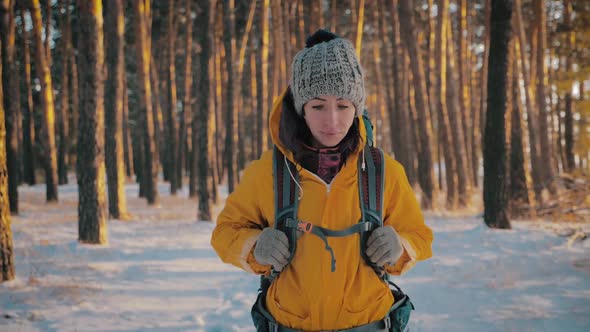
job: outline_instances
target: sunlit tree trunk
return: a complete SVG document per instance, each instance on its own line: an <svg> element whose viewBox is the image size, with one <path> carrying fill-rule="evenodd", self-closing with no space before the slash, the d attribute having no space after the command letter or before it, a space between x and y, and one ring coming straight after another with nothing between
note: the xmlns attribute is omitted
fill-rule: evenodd
<svg viewBox="0 0 590 332"><path fill-rule="evenodd" d="M468 39L470 32L468 28L468 0L460 0L459 16L459 29L458 33L459 45L456 55L457 63L456 70L459 74L459 78L458 82L459 86L458 93L460 104L461 115L460 122L462 126L464 157L464 167L465 173L464 177L465 185L464 184L465 192L460 194L460 201L465 204L466 196L470 194L471 186L471 179L470 172L472 168L471 163L471 155L472 143L471 127L470 123L473 117L473 109L470 96L472 92L470 90L470 64L471 52L468 43ZM460 192L462 185L460 184Z"/></svg>
<svg viewBox="0 0 590 332"><path fill-rule="evenodd" d="M258 144L258 155L268 148L268 134L267 121L269 113L268 77L269 35L268 13L270 4L270 0L263 0L263 5L260 19L262 38L262 42L260 46L261 50L261 60L257 75L259 77L258 96L258 104L257 121L258 135L257 140Z"/></svg>
<svg viewBox="0 0 590 332"><path fill-rule="evenodd" d="M510 169L510 189L509 191L511 216L515 217L528 216L527 208L530 204L529 197L530 161L524 149L526 145L526 141L523 135L526 131L526 126L521 108L520 98L518 83L518 68L515 57L514 47L510 47L510 64L508 80L512 82L507 90L511 97L509 102L511 107L510 136Z"/></svg>
<svg viewBox="0 0 590 332"><path fill-rule="evenodd" d="M508 176L506 172L505 122L506 100L506 89L508 65L508 48L511 37L511 25L512 5L511 0L492 0L490 20L490 39L487 110L484 137L484 221L490 228L511 228L508 217L507 186Z"/></svg>
<svg viewBox="0 0 590 332"><path fill-rule="evenodd" d="M79 20L81 37L78 44L79 51L78 58L81 77L81 107L78 143L77 175L79 192L78 214L79 218L79 242L95 244L104 244L108 243L107 232L107 216L106 209L104 147L104 59L102 0L89 0L79 2L80 15Z"/></svg>
<svg viewBox="0 0 590 332"><path fill-rule="evenodd" d="M36 165L36 161L34 149L35 135L34 125L35 121L33 99L31 83L31 68L29 44L30 43L29 34L25 25L25 10L20 10L20 14L21 24L19 25L21 34L23 59L23 70L21 74L24 78L24 88L26 92L26 100L23 106L23 163L24 167L23 172L24 180L28 185L36 185L36 177L35 173Z"/></svg>
<svg viewBox="0 0 590 332"><path fill-rule="evenodd" d="M168 128L167 133L167 142L165 152L167 156L167 166L170 177L170 194L175 195L178 188L178 174L177 170L178 158L177 137L178 133L178 128L176 116L177 99L176 78L175 53L175 41L176 31L174 22L175 10L174 0L168 0L167 33L167 50L168 48L167 56L167 96L168 103L166 111L166 120Z"/></svg>
<svg viewBox="0 0 590 332"><path fill-rule="evenodd" d="M433 82L436 86L436 90L438 94L435 99L438 101L438 139L444 154L446 187L447 191L446 203L448 209L455 209L457 202L457 172L454 151L453 137L451 130L448 108L447 97L447 81L449 76L447 72L450 68L447 64L447 48L449 43L447 41L447 26L450 24L449 19L448 7L443 0L439 0L438 5L439 11L437 16L436 43L435 50L436 48L436 68L440 68L440 72L438 76L438 82Z"/></svg>
<svg viewBox="0 0 590 332"><path fill-rule="evenodd" d="M13 237L11 228L10 209L8 197L8 178L6 149L0 147L0 283L15 279L15 265L14 258ZM2 80L0 80L0 146L6 146L6 136L3 88ZM0 61L0 72L4 72L3 63L4 61ZM6 1L3 1L2 6L3 10L7 9ZM2 47L2 57L4 50Z"/></svg>
<svg viewBox="0 0 590 332"><path fill-rule="evenodd" d="M364 25L365 0L359 0L358 13L356 17L356 30L355 37L356 35L355 42L355 47L356 53L360 60L361 55L362 45L362 39L363 35Z"/></svg>
<svg viewBox="0 0 590 332"><path fill-rule="evenodd" d="M5 129L6 166L8 173L8 195L10 212L17 215L19 211L18 200L18 187L20 175L19 168L20 163L18 151L18 137L17 124L20 105L18 90L18 69L15 57L16 48L15 47L15 25L14 0L2 0L0 3L0 16L2 71L2 80L4 89L3 94L3 101L5 113Z"/></svg>
<svg viewBox="0 0 590 332"><path fill-rule="evenodd" d="M481 144L481 104L481 93L477 93L483 88L477 84L482 82L481 77L483 71L483 67L477 71L473 70L477 67L478 59L476 52L471 52L471 60L469 69L471 72L471 106L472 104L471 141L472 145L471 150L471 168L472 183L474 187L479 187L479 172ZM472 6L472 28L477 25L475 22L478 12L474 6ZM476 34L472 32L470 44L474 44ZM483 34L487 34L485 30Z"/></svg>
<svg viewBox="0 0 590 332"><path fill-rule="evenodd" d="M541 192L542 186L541 168L546 166L540 164L540 156L537 120L537 115L535 101L531 87L530 74L530 68L528 58L525 51L526 41L521 11L521 0L514 0L514 16L515 32L518 40L516 52L516 56L520 59L520 71L522 75L525 96L528 128L533 182L533 188L535 192L535 198L537 202L542 202Z"/></svg>
<svg viewBox="0 0 590 332"><path fill-rule="evenodd" d="M485 119L487 112L487 102L489 66L490 34L491 27L490 23L491 19L491 0L485 0L485 7L484 11L485 21L484 38L483 36L484 44L484 52L482 60L481 79L481 85L480 114L480 118L479 127L481 135L482 151L483 149L483 144L485 123Z"/></svg>
<svg viewBox="0 0 590 332"><path fill-rule="evenodd" d="M30 0L30 10L33 23L33 31L36 48L36 69L39 74L41 85L41 95L43 110L43 126L41 141L43 145L44 152L46 183L46 198L48 202L58 201L57 178L57 160L55 138L54 130L55 126L55 116L51 75L46 56L46 52L41 38L42 22L39 0Z"/></svg>
<svg viewBox="0 0 590 332"><path fill-rule="evenodd" d="M418 177L423 192L422 203L423 207L427 209L432 208L434 196L433 170L432 163L432 125L430 120L424 71L421 50L416 43L417 38L416 27L413 8L413 0L401 0L399 10L401 33L409 52L415 92L415 102L418 118L419 141L420 146L419 150L418 167L419 168Z"/></svg>
<svg viewBox="0 0 590 332"><path fill-rule="evenodd" d="M460 79L457 74L462 70L456 64L454 45L451 24L446 25L447 40L448 44L446 49L448 58L446 71L448 87L447 92L448 109L450 124L450 132L453 137L454 148L453 149L458 180L457 184L458 202L461 207L465 207L468 203L470 190L469 178L470 180L468 162L467 164L466 144L463 124L466 120L463 115L461 104L462 97L460 94Z"/></svg>
<svg viewBox="0 0 590 332"><path fill-rule="evenodd" d="M106 14L106 27L105 32L109 42L106 46L106 56L108 72L108 77L106 81L106 88L105 121L106 129L105 133L106 163L107 170L109 215L116 219L126 219L127 211L125 191L125 179L123 133L122 123L123 121L124 95L125 90L123 85L125 81L123 77L125 75L124 58L124 9L122 0L108 0Z"/></svg>
<svg viewBox="0 0 590 332"><path fill-rule="evenodd" d="M143 128L142 138L144 146L143 150L144 160L143 173L146 183L145 187L147 200L150 205L157 204L159 199L157 186L158 166L158 156L156 146L154 124L154 115L152 101L152 88L150 82L150 64L151 54L149 36L147 33L148 27L146 21L149 15L149 2L147 3L143 0L135 0L134 5L135 13L136 43L138 64L138 76L140 84L140 89L141 121Z"/></svg>

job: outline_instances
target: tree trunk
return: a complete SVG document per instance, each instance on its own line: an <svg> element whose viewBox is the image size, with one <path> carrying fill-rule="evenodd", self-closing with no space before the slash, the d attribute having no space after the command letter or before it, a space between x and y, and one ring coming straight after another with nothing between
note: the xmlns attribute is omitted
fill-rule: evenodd
<svg viewBox="0 0 590 332"><path fill-rule="evenodd" d="M564 115L564 130L563 134L565 142L564 151L564 168L566 172L571 172L575 170L574 145L573 103L572 98L572 83L570 85L565 96ZM564 23L567 30L566 48L570 50L574 50L575 32L571 22L572 4L572 0L566 0L565 2ZM565 69L567 73L573 73L573 64L574 62L571 54L567 54L566 57Z"/></svg>
<svg viewBox="0 0 590 332"><path fill-rule="evenodd" d="M528 58L525 51L526 45L526 41L521 12L521 0L514 0L514 12L515 16L513 18L518 41L517 46L517 56L520 60L520 67L523 79L525 94L527 118L531 160L533 183L533 188L535 192L535 200L541 204L542 200L541 194L542 186L541 168L545 165L541 165L538 134L536 107L531 85Z"/></svg>
<svg viewBox="0 0 590 332"><path fill-rule="evenodd" d="M106 197L105 192L104 135L104 57L102 5L102 0L89 0L79 2L80 15L79 22L80 26L79 53L79 65L81 76L81 107L78 143L77 173L79 193L78 213L79 217L79 241L84 243L99 244L104 244L108 243L107 232Z"/></svg>
<svg viewBox="0 0 590 332"><path fill-rule="evenodd" d="M78 67L75 54L73 48L72 42L73 41L69 40L69 52L68 56L69 62L69 70L71 74L71 83L70 87L71 95L71 118L69 135L69 139L70 145L77 145L78 129L79 116L80 104L79 98L80 98L79 88L78 71ZM76 152L71 148L69 161L73 163L73 162L77 157ZM71 28L75 28L72 25Z"/></svg>
<svg viewBox="0 0 590 332"><path fill-rule="evenodd" d="M511 0L492 0L492 5L490 19L490 42L489 61L487 109L484 139L484 221L490 228L511 228L507 212L508 207L506 182L508 178L506 171L505 123L504 119L506 108L506 86L508 66L508 48L510 39L512 6Z"/></svg>
<svg viewBox="0 0 590 332"><path fill-rule="evenodd" d="M539 110L539 124L540 146L540 156L543 172L541 180L546 188L555 193L555 187L551 185L555 167L553 158L552 147L549 140L547 113L547 104L546 100L547 96L548 77L547 68L545 64L545 55L547 47L546 20L544 1L540 0L535 0L535 7L537 14L537 22L538 26L537 33L536 78L536 86L537 102Z"/></svg>
<svg viewBox="0 0 590 332"><path fill-rule="evenodd" d="M54 130L55 126L55 118L52 83L50 69L47 64L46 53L41 37L42 21L39 0L31 0L30 10L33 26L34 37L36 46L36 69L39 74L41 85L41 97L44 111L43 122L43 136L40 141L43 143L46 183L46 198L48 202L58 201L57 178L57 160L55 138Z"/></svg>
<svg viewBox="0 0 590 332"><path fill-rule="evenodd" d="M237 113L234 107L235 95L234 91L235 87L234 76L233 53L235 49L235 41L234 37L235 33L234 4L234 0L223 1L224 40L225 56L228 79L226 87L226 96L225 105L226 114L225 123L226 127L225 148L225 160L227 173L228 191L229 193L233 192L237 182L237 170L235 153L237 152L237 126L236 117Z"/></svg>
<svg viewBox="0 0 590 332"><path fill-rule="evenodd" d="M29 45L29 35L26 28L24 10L20 10L21 25L20 26L22 36L23 64L23 72L21 73L25 79L26 102L24 103L23 112L23 162L24 168L23 172L24 176L24 181L31 186L36 184L36 177L35 173L36 167L36 161L34 149L35 135L34 125L35 121L33 99L31 84L31 67Z"/></svg>
<svg viewBox="0 0 590 332"><path fill-rule="evenodd" d="M450 126L451 124L450 132L453 137L454 149L453 149L456 166L458 182L457 181L458 202L461 207L467 206L469 202L470 187L469 180L469 166L467 161L466 144L463 124L466 120L462 111L460 90L457 86L461 79L457 77L457 73L462 71L456 65L453 39L451 25L447 23L446 27L447 39L448 44L446 49L448 58L446 75L447 75L448 88L447 92Z"/></svg>
<svg viewBox="0 0 590 332"><path fill-rule="evenodd" d="M485 131L485 124L487 111L488 89L489 61L490 42L491 18L491 0L485 0L485 16L484 45L484 54L482 59L481 80L481 91L479 129L480 129L481 137L482 151L483 149L483 143Z"/></svg>
<svg viewBox="0 0 590 332"><path fill-rule="evenodd" d="M67 14L62 17L61 27L63 35L61 39L62 57L62 67L60 85L61 83L60 96L61 106L58 110L57 119L57 132L59 145L58 146L58 181L60 185L68 183L67 173L68 169L68 160L69 140L68 133L69 87L68 63L69 41L71 39L70 28L70 22L69 5L68 0L60 0L60 9Z"/></svg>
<svg viewBox="0 0 590 332"><path fill-rule="evenodd" d="M201 11L204 17L198 19L199 39L199 44L201 45L200 60L200 76L201 92L199 98L200 104L198 108L199 112L199 120L193 122L199 126L194 126L196 130L194 132L196 138L198 133L199 139L198 143L193 139L194 148L199 150L198 158L198 207L197 220L209 221L212 219L211 212L211 202L208 184L210 163L209 158L209 133L210 113L212 109L208 106L210 98L209 93L210 82L209 84L211 39L209 29L211 18L210 0L200 1Z"/></svg>
<svg viewBox="0 0 590 332"><path fill-rule="evenodd" d="M389 2L389 11L392 23L392 27L389 34L393 50L393 64L389 69L389 73L394 82L393 86L394 98L394 109L390 117L390 130L393 150L395 157L405 168L410 183L415 183L416 176L414 171L413 160L410 155L412 147L412 141L408 127L402 124L409 123L409 106L407 86L408 80L407 71L404 65L405 57L400 35L400 31L397 7L398 7L397 0L393 0Z"/></svg>
<svg viewBox="0 0 590 332"><path fill-rule="evenodd" d="M178 128L176 116L177 100L176 80L175 57L175 39L176 31L174 23L174 17L175 13L174 0L169 0L168 3L167 32L168 30L167 43L168 54L167 71L167 82L168 106L166 112L168 129L166 134L168 134L166 148L168 168L170 179L170 191L171 195L175 195L178 188L178 175L177 171L178 159L178 152L177 144Z"/></svg>
<svg viewBox="0 0 590 332"><path fill-rule="evenodd" d="M356 18L356 31L355 48L357 56L360 60L361 56L362 44L362 39L364 27L364 14L365 0L359 0L358 15Z"/></svg>
<svg viewBox="0 0 590 332"><path fill-rule="evenodd" d="M9 200L7 199L8 195L8 177L6 149L0 148L0 283L15 279L15 267L14 258L13 239L11 226ZM3 80L0 80L0 146L6 146L6 138L5 117L3 89ZM4 73L4 61L0 61L0 72ZM6 0L1 3L3 9L7 9ZM2 55L4 58L4 47L2 47ZM4 25L2 28L4 33ZM3 17L5 12L3 12Z"/></svg>
<svg viewBox="0 0 590 332"><path fill-rule="evenodd" d="M0 4L1 53L2 59L2 80L4 89L3 94L3 99L5 114L6 156L6 165L8 173L8 193L10 212L17 215L19 211L18 204L18 187L20 174L19 169L20 162L18 152L18 141L17 122L20 102L18 99L18 91L19 85L14 81L18 79L18 70L15 55L15 25L14 0L2 0Z"/></svg>
<svg viewBox="0 0 590 332"><path fill-rule="evenodd" d="M143 173L146 183L145 187L148 204L152 205L157 204L159 199L158 194L157 182L158 176L158 155L156 147L154 124L155 117L152 106L152 90L150 80L150 70L151 50L149 46L151 37L147 34L148 26L147 21L149 10L149 2L143 2L146 0L135 0L134 4L136 17L136 38L138 75L140 84L141 115L143 127L144 159L145 164Z"/></svg>
<svg viewBox="0 0 590 332"><path fill-rule="evenodd" d="M108 185L108 193L109 215L116 219L127 219L127 208L125 192L125 179L123 133L122 123L123 121L125 69L124 62L124 9L122 0L107 0L106 33L109 42L106 48L106 57L108 69L108 78L106 82L106 105L105 120L106 130L105 134L106 152L106 166Z"/></svg>
<svg viewBox="0 0 590 332"><path fill-rule="evenodd" d="M478 74L482 75L483 69L476 72L471 69L471 73L471 84L472 112L471 134L472 136L471 141L472 145L471 150L471 162L472 170L471 168L472 183L475 188L479 188L479 162L481 146L481 130L480 132L481 124L481 101L479 101L481 94L477 93L482 87L477 85L477 83L482 81ZM476 52L471 52L471 63L470 68L476 68L478 61L478 57ZM475 19L478 14L474 5L472 8L472 20L475 22L471 25L476 26ZM472 32L470 44L475 44L475 34Z"/></svg>
<svg viewBox="0 0 590 332"><path fill-rule="evenodd" d="M424 71L421 50L416 43L417 37L417 27L415 23L413 7L413 0L401 0L399 10L400 25L406 46L409 52L411 63L415 93L415 100L418 117L418 125L420 145L418 163L419 170L418 175L419 181L423 192L422 205L424 208L429 209L433 207L434 191L432 159L431 146L432 148L432 125L430 120Z"/></svg>
<svg viewBox="0 0 590 332"><path fill-rule="evenodd" d="M258 149L257 154L260 155L268 148L268 129L267 122L269 114L268 76L269 36L268 11L270 4L270 0L263 0L263 7L260 20L262 36L261 51L261 62L257 72L258 79L256 80L260 83L258 87L258 103L259 109L257 113L257 126L258 130L257 143Z"/></svg>
<svg viewBox="0 0 590 332"><path fill-rule="evenodd" d="M512 109L511 134L510 147L511 151L510 156L510 207L511 215L515 217L534 217L530 212L533 211L531 203L535 199L530 195L532 188L529 187L531 183L530 174L530 160L524 150L526 139L522 136L526 131L526 126L521 108L521 103L519 100L520 95L518 92L518 69L516 65L516 59L513 58L513 64L511 72L512 87L509 91L512 95Z"/></svg>
<svg viewBox="0 0 590 332"><path fill-rule="evenodd" d="M122 120L123 140L124 154L125 170L126 176L130 178L134 173L134 165L133 150L131 146L131 130L129 127L129 113L127 85L127 79L125 74L123 74L123 99Z"/></svg>
<svg viewBox="0 0 590 332"><path fill-rule="evenodd" d="M459 83L459 96L461 115L461 119L463 139L463 149L465 153L463 162L465 173L464 177L465 185L464 185L466 192L460 195L460 201L467 204L465 196L470 194L471 186L471 181L470 170L472 169L471 162L472 134L470 136L471 127L470 122L473 117L473 109L470 97L471 93L470 88L470 49L468 45L468 37L470 33L467 20L468 16L468 4L467 0L460 0L460 23L458 35L459 45L455 63L457 63L455 74L457 71L459 75L458 85ZM459 189L461 191L462 184Z"/></svg>
<svg viewBox="0 0 590 332"><path fill-rule="evenodd" d="M193 148L191 139L192 131L191 123L192 113L191 103L192 93L192 48L192 28L193 24L192 17L192 0L185 0L185 16L186 22L184 74L184 93L182 105L182 115L179 129L178 160L177 170L178 184L178 188L182 188L183 176L184 174L183 169L186 159L188 160L191 152Z"/></svg>
<svg viewBox="0 0 590 332"><path fill-rule="evenodd" d="M448 209L452 209L456 208L457 200L457 171L454 152L453 136L451 133L451 129L448 109L447 96L447 90L448 72L451 68L447 64L447 48L450 43L447 42L448 33L447 32L450 19L447 5L445 5L444 0L439 0L438 3L439 12L437 16L438 19L436 32L436 68L440 68L440 72L438 76L438 82L432 82L436 87L435 91L439 94L436 97L438 104L438 117L439 141L443 149L445 164L445 174L447 194L446 204ZM439 169L443 166L439 164Z"/></svg>

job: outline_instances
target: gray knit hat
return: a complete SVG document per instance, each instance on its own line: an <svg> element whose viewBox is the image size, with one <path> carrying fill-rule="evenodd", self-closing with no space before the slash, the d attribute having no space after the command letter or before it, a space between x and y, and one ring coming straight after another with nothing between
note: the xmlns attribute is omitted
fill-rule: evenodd
<svg viewBox="0 0 590 332"><path fill-rule="evenodd" d="M363 71L352 44L348 39L336 38L325 42L321 42L303 49L296 54L293 61L290 83L295 105L295 109L299 115L302 115L303 105L310 100L321 95L333 95L351 100L355 107L357 116L363 113L365 100L365 91Z"/></svg>

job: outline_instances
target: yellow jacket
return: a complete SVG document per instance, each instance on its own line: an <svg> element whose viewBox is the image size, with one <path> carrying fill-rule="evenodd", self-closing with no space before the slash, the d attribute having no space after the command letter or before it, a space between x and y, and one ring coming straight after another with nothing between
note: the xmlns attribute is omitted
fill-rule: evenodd
<svg viewBox="0 0 590 332"><path fill-rule="evenodd" d="M299 240L294 258L272 283L266 298L267 309L281 325L306 331L345 329L384 319L394 300L388 286L360 256L360 242L358 234L340 238L327 238L336 258L336 271L331 273L331 257L320 238L312 234L305 234ZM256 274L268 273L271 267L258 264L253 255L253 248L262 228L274 226L273 151L268 150L246 168L239 184L227 200L224 208L218 217L212 236L211 243L222 261ZM318 177L305 169L300 171L300 180L303 196L299 203L298 218L318 226L335 230L345 229L357 223L360 218L357 172L357 160L365 144L366 133L363 121L359 121L362 140L358 150L349 156L347 161L329 186ZM394 266L385 266L390 274L399 275L411 268L417 260L424 260L431 256L432 231L425 223L420 209L402 166L389 156L385 155L385 171L383 223L394 227L402 241L404 253ZM274 105L270 120L270 129L273 142L292 162L292 153L281 144L278 135L282 96Z"/></svg>

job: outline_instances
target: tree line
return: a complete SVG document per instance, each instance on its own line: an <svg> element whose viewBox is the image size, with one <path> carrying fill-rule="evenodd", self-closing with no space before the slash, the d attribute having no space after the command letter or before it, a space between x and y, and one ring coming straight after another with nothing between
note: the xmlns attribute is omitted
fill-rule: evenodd
<svg viewBox="0 0 590 332"><path fill-rule="evenodd" d="M69 182L68 174L75 174L79 190L79 241L90 243L105 243L107 218L128 219L124 181L139 182L139 194L151 205L159 203L158 179L167 181L171 195L188 185L190 197L198 200L198 220L211 220L211 207L217 200L218 185L225 182L231 193L239 179L239 171L271 145L267 124L273 101L287 86L291 59L304 45L306 35L325 27L354 42L367 76L367 106L376 130L376 143L404 165L410 182L418 189L424 209L439 208L441 199L446 209L467 207L474 193L481 191L508 207L508 215L533 216L544 210L549 196L558 195L557 177L590 173L589 96L590 3L582 0L353 0L347 1L193 0L87 0L0 0L0 15L2 71L0 136L5 137L5 148L0 148L1 184L8 184L0 196L0 249L0 266L8 266L12 256L9 213L19 214L18 185L45 183L47 202L59 201L58 186ZM509 227L508 219L487 214L493 227ZM500 179L482 184L482 168ZM505 43L505 52L490 46ZM500 151L487 159L483 152ZM11 273L2 270L4 280Z"/></svg>

